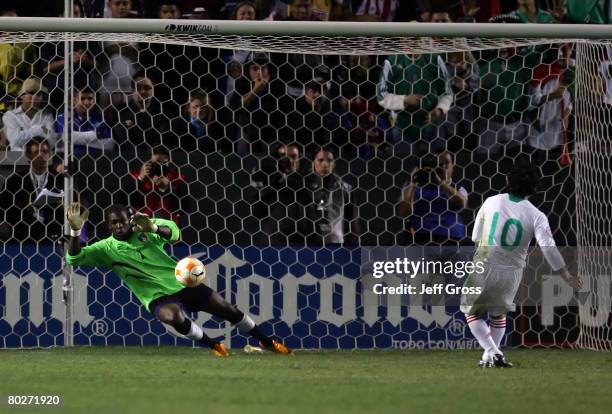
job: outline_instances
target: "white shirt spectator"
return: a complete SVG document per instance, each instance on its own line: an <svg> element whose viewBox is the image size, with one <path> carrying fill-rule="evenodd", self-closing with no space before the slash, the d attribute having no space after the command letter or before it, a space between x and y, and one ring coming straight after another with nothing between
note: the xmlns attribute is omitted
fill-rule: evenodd
<svg viewBox="0 0 612 414"><path fill-rule="evenodd" d="M395 12L398 6L399 2L398 0L362 0L360 4L353 9L353 13L357 16L369 15L378 17L378 21L385 21L389 22L394 20Z"/></svg>
<svg viewBox="0 0 612 414"><path fill-rule="evenodd" d="M3 117L4 128L4 132L12 150L15 151L23 151L27 142L34 136L40 136L48 138L51 148L55 146L57 138L53 128L54 118L50 113L42 110L36 112L32 118L27 115L20 106L13 110L6 112Z"/></svg>
<svg viewBox="0 0 612 414"><path fill-rule="evenodd" d="M566 131L564 120L572 110L571 95L566 89L560 98L546 98L555 93L562 84L561 79L561 68L557 65L552 65L549 70L544 65L545 73L537 69L534 74L535 78L532 84L532 93L531 104L535 107L539 108L536 130L529 138L529 145L534 148L542 150L551 150L563 144L563 135Z"/></svg>

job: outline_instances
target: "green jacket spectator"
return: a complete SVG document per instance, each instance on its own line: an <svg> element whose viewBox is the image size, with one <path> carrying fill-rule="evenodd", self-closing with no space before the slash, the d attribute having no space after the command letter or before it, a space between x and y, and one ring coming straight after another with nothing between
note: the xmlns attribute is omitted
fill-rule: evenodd
<svg viewBox="0 0 612 414"><path fill-rule="evenodd" d="M396 55L386 58L377 89L377 98L379 103L384 109L398 112L396 125L404 131L404 135L417 138L434 131L444 115L448 112L453 102L453 96L450 77L443 59L440 55L429 54L408 56L404 55Z"/></svg>
<svg viewBox="0 0 612 414"><path fill-rule="evenodd" d="M612 20L612 0L566 0L566 13L565 20L570 23L581 23L604 24L609 24Z"/></svg>

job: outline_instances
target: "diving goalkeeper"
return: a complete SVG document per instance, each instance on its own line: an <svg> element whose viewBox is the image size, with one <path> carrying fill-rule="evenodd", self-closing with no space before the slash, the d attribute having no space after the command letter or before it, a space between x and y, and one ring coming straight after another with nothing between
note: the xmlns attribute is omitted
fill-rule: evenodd
<svg viewBox="0 0 612 414"><path fill-rule="evenodd" d="M109 268L121 279L147 309L161 322L172 327L179 333L210 348L215 356L230 356L223 344L207 336L200 327L186 316L185 311L192 312L203 311L228 321L242 331L248 333L260 341L263 347L277 354L291 354L292 352L279 342L272 339L265 335L250 317L222 298L218 293L207 286L185 287L176 280L174 270L176 263L162 248L167 243L179 240L180 230L173 221L158 219L150 219L146 214L136 213L130 216L130 210L124 205L114 205L105 212L105 221L112 236L82 248L79 241L80 232L90 212L78 203L73 203L66 214L71 228L71 235L66 261L71 265Z"/></svg>

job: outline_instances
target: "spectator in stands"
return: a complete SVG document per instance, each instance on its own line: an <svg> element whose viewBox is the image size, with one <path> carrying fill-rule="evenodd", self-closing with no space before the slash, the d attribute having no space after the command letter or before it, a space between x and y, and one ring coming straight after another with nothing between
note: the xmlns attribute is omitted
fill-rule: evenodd
<svg viewBox="0 0 612 414"><path fill-rule="evenodd" d="M555 19L552 14L540 8L535 0L517 0L518 8L514 11L509 14L515 17L520 23L554 23ZM500 18L500 16L492 18L495 20Z"/></svg>
<svg viewBox="0 0 612 414"><path fill-rule="evenodd" d="M341 128L340 117L332 111L330 100L324 95L328 86L315 81L310 81L305 88L304 95L296 101L296 108L287 117L287 125L279 131L279 139L284 140L294 140L304 147L307 153L312 153L318 147L329 145L333 142L336 146L344 144L348 141L347 131Z"/></svg>
<svg viewBox="0 0 612 414"><path fill-rule="evenodd" d="M421 166L413 169L410 175L410 180L404 188L402 198L398 206L398 213L401 218L408 218L408 228L400 241L401 244L431 245L460 244L465 241L466 229L460 213L466 208L468 193L464 187L454 185L452 180L454 167L454 155L446 150L439 155L427 155L421 159Z"/></svg>
<svg viewBox="0 0 612 414"><path fill-rule="evenodd" d="M86 17L83 5L81 1L79 0L74 0L73 3L73 13L72 17L77 18L82 18ZM63 11L59 13L58 17L62 17L64 16Z"/></svg>
<svg viewBox="0 0 612 414"><path fill-rule="evenodd" d="M40 79L36 78L28 78L22 85L18 98L19 106L3 115L4 132L12 150L17 151L23 151L28 141L35 136L42 136L46 138L50 147L54 147L57 139L53 127L54 118L52 114L45 109L48 92L41 84Z"/></svg>
<svg viewBox="0 0 612 414"><path fill-rule="evenodd" d="M358 155L362 158L366 159L370 159L376 156L386 156L392 154L392 145L393 141L390 120L387 115L374 101L367 102L361 96L354 96L350 99L346 99L343 95L338 101L336 112L339 115L342 128L349 133L350 145L345 147L342 154L343 158L349 159Z"/></svg>
<svg viewBox="0 0 612 414"><path fill-rule="evenodd" d="M121 107L125 105L125 97L133 91L133 86L132 79L138 70L138 46L136 42L110 42L108 41L104 43L104 56L100 59L101 71L104 75L102 79L102 87L100 97L100 102L103 109L107 109L109 104L116 108ZM133 17L130 13L132 6L132 0L108 0L108 4L111 12L110 18L119 19L124 19Z"/></svg>
<svg viewBox="0 0 612 414"><path fill-rule="evenodd" d="M230 105L230 99L235 92L235 86L236 80L240 79L243 75L243 67L253 55L253 52L248 50L231 50L224 54L224 60L227 66L227 74L230 75L226 77L225 94L226 98L225 101L226 105ZM256 20L256 7L254 3L250 1L242 1L236 5L231 16L231 20Z"/></svg>
<svg viewBox="0 0 612 414"><path fill-rule="evenodd" d="M231 20L242 20L251 21L257 19L257 9L255 4L251 1L241 1L234 8L231 16Z"/></svg>
<svg viewBox="0 0 612 414"><path fill-rule="evenodd" d="M40 59L39 64L45 69L42 78L42 83L49 91L49 104L54 111L61 110L64 103L64 84L65 46L64 42L45 42L40 49ZM101 82L101 77L99 71L96 67L96 61L102 57L102 45L100 42L88 41L76 41L72 43L73 79L74 87L79 89L88 86L95 90L99 89ZM79 0L74 2L73 15L74 18L81 18L85 17L83 6ZM59 17L64 16L63 9Z"/></svg>
<svg viewBox="0 0 612 414"><path fill-rule="evenodd" d="M129 96L127 106L119 111L117 124L113 128L113 138L123 151L145 150L153 148L165 141L169 130L169 121L162 111L160 102L155 99L153 82L144 72L140 72L133 78L134 92Z"/></svg>
<svg viewBox="0 0 612 414"><path fill-rule="evenodd" d="M179 5L177 1L169 0L160 0L155 4L157 4L156 11L154 18L165 19L180 19L182 15Z"/></svg>
<svg viewBox="0 0 612 414"><path fill-rule="evenodd" d="M271 146L270 156L261 160L261 169L253 174L251 181L251 186L246 192L245 197L253 206L253 215L261 220L261 233L254 235L255 243L259 245L281 245L304 244L304 236L298 233L297 224L298 219L303 216L303 208L296 203L297 194L303 187L304 173L301 162L302 155L300 146L296 143L286 144L279 143Z"/></svg>
<svg viewBox="0 0 612 414"><path fill-rule="evenodd" d="M244 66L244 76L236 80L235 91L231 97L229 106L234 113L234 118L240 129L240 133L237 152L242 153L264 153L264 142L271 143L277 139L277 131L284 121L278 110L278 94L272 92L274 74L267 55L262 53L253 53L251 58ZM277 84L277 90L283 87Z"/></svg>
<svg viewBox="0 0 612 414"><path fill-rule="evenodd" d="M534 130L528 140L529 146L536 151L534 157L540 164L549 158L558 160L560 156L561 146L567 138L569 117L572 109L572 99L565 82L564 73L568 65L568 56L563 53L569 53L569 49L561 49L557 47L550 47L543 56L543 63L534 69L533 79L531 83L531 105L537 109L534 125Z"/></svg>
<svg viewBox="0 0 612 414"><path fill-rule="evenodd" d="M72 136L72 141L74 145L74 151L75 155L82 155L86 153L98 153L101 151L110 151L114 149L115 143L111 138L111 133L110 129L102 119L102 117L96 107L96 94L94 90L88 87L79 90L75 90L74 97L73 127ZM65 121L63 112L58 115L54 128L57 135L62 135L64 131Z"/></svg>
<svg viewBox="0 0 612 414"><path fill-rule="evenodd" d="M73 52L72 56L73 64L73 77L74 87L78 89L89 87L94 90L98 90L101 84L101 76L98 68L96 68L96 62L103 58L102 43L93 41L75 41L73 44ZM49 102L51 106L54 110L58 110L64 105L64 67L65 63L63 42L47 42L42 45L40 60L43 65L46 65L46 71L42 78L43 85L50 91Z"/></svg>
<svg viewBox="0 0 612 414"><path fill-rule="evenodd" d="M361 21L370 21L389 22L394 20L396 10L400 2L399 0L360 0L356 1L351 1L351 10L354 17L350 20Z"/></svg>
<svg viewBox="0 0 612 414"><path fill-rule="evenodd" d="M152 217L172 220L179 225L181 218L185 216L190 204L189 195L185 176L170 162L170 153L165 147L160 146L153 149L151 159L144 163L140 169L130 172L136 186L136 191L130 192L130 204L139 211Z"/></svg>
<svg viewBox="0 0 612 414"><path fill-rule="evenodd" d="M215 112L210 104L208 96L206 92L202 90L192 91L188 104L185 105L182 116L178 118L174 118L171 123L172 127L168 139L164 141L164 145L169 149L180 149L184 151L189 152L197 150L208 153L220 150L224 152L229 152L233 149L231 143L227 140L223 139L223 126L215 120Z"/></svg>
<svg viewBox="0 0 612 414"><path fill-rule="evenodd" d="M205 19L203 20L212 19L222 19L223 17L222 11L224 0L183 0L183 9L187 11L192 11L190 14L189 19Z"/></svg>
<svg viewBox="0 0 612 414"><path fill-rule="evenodd" d="M307 245L339 244L350 245L357 245L360 231L357 209L351 198L352 187L339 176L334 173L335 167L335 152L327 146L316 151L313 163L313 172L305 178L305 187L298 195L298 200L304 209L304 218L300 220L298 224L299 234L305 236Z"/></svg>
<svg viewBox="0 0 612 414"><path fill-rule="evenodd" d="M458 16L456 16L454 20L458 22L476 23L487 7L487 6L491 7L491 0L489 0L489 3L475 0L461 0L461 10ZM499 14L499 12L496 8L495 14ZM491 16L489 15L486 20Z"/></svg>
<svg viewBox="0 0 612 414"><path fill-rule="evenodd" d="M608 1L594 0L565 0L565 7L566 11L563 21L568 23L587 24L610 24L612 21L612 3ZM562 16L563 8L563 3L558 7L556 7L557 12L557 16Z"/></svg>
<svg viewBox="0 0 612 414"><path fill-rule="evenodd" d="M335 59L315 54L284 54L276 53L271 56L274 66L278 68L278 76L286 84L286 94L294 98L299 98L304 92L304 85L315 79L320 82L326 82L331 79L330 66L329 62ZM289 21L313 21L318 20L313 13L313 0L294 0L290 3L289 12L289 16L282 20Z"/></svg>
<svg viewBox="0 0 612 414"><path fill-rule="evenodd" d="M14 101L25 80L33 75L35 70L35 64L38 57L37 48L31 43L22 42L18 43L6 43L2 42L0 46L0 112L11 108ZM2 1L0 5L0 17L17 17L17 12L16 1Z"/></svg>
<svg viewBox="0 0 612 414"><path fill-rule="evenodd" d="M477 150L480 155L489 156L498 156L503 153L512 157L529 136L531 120L529 111L530 99L530 91L529 86L531 82L534 68L541 63L541 52L546 49L527 47L525 48L506 48L480 52L480 57L478 61L481 82L476 101L478 107L480 111L477 129L480 133L480 145ZM501 21L516 18L510 17Z"/></svg>
<svg viewBox="0 0 612 414"><path fill-rule="evenodd" d="M479 86L480 81L479 74L479 68L476 60L470 51L464 51L462 52L451 52L447 54L446 68L451 78L451 85L454 98L454 103L447 114L446 119L442 125L443 135L449 138L449 148L457 142L459 147L466 147L475 145L467 140L471 138L474 131L474 123L477 117L477 108L475 105L475 99Z"/></svg>
<svg viewBox="0 0 612 414"><path fill-rule="evenodd" d="M141 67L146 69L148 76L156 80L155 95L162 104L164 113L170 118L180 118L182 110L182 105L189 100L189 92L198 89L213 90L218 88L222 91L222 87L217 86L218 79L225 75L226 71L225 65L218 59L218 49L152 42L154 43L139 43L138 63ZM175 13L180 13L183 3L176 0L162 0L152 3L149 13L160 18L178 18Z"/></svg>
<svg viewBox="0 0 612 414"><path fill-rule="evenodd" d="M313 0L291 0L286 3L289 3L288 10L288 17L284 20L295 21L309 21L316 20L316 18L313 14Z"/></svg>
<svg viewBox="0 0 612 414"><path fill-rule="evenodd" d="M402 131L404 141L396 146L395 150L397 155L414 153L419 154L439 150L445 147L445 137L440 125L450 109L454 99L451 84L451 78L441 56L432 54L416 54L412 55L396 55L388 57L385 61L377 88L378 103L386 110L398 112L396 124Z"/></svg>
<svg viewBox="0 0 612 414"><path fill-rule="evenodd" d="M56 240L62 235L63 215L62 202L63 176L59 175L49 164L51 157L51 146L45 136L32 136L24 147L24 152L30 163L28 167L17 170L7 178L5 187L0 197L0 210L4 214L3 223L0 227L0 238L29 243L48 243ZM56 196L45 194L50 191Z"/></svg>
<svg viewBox="0 0 612 414"><path fill-rule="evenodd" d="M433 11L431 15L430 23L451 23L452 21L448 12L446 11Z"/></svg>
<svg viewBox="0 0 612 414"><path fill-rule="evenodd" d="M315 20L322 21L329 21L332 16L332 13L345 1L341 0L313 0L312 5L312 13Z"/></svg>

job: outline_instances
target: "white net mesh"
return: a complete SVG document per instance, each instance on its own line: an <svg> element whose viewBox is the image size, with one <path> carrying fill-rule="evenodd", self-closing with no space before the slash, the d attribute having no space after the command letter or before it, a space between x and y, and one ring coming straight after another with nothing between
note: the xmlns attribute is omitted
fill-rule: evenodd
<svg viewBox="0 0 612 414"><path fill-rule="evenodd" d="M576 164L577 198L576 219L579 224L577 228L577 241L579 248L579 272L585 276L586 289L590 294L584 305L580 307L580 317L581 329L578 345L586 348L612 350L612 338L610 314L611 302L611 268L610 247L612 240L612 205L609 197L601 195L608 194L612 187L610 175L612 164L612 143L611 139L612 113L612 57L610 45L606 44L578 44L578 52L582 59L583 64L578 66L576 81L577 89L576 111L580 116L576 115Z"/></svg>
<svg viewBox="0 0 612 414"><path fill-rule="evenodd" d="M554 43L573 42L573 39L527 38L458 38L382 37L302 36L212 35L172 33L159 34L153 33L70 33L32 32L12 33L2 32L0 36L0 43L17 42L41 42L74 40L83 41L100 41L153 43L255 51L324 55L383 55L425 53L438 53L527 46L544 45Z"/></svg>
<svg viewBox="0 0 612 414"><path fill-rule="evenodd" d="M547 214L559 246L610 246L610 98L607 43L556 39L466 39L187 35L183 34L65 33L0 33L0 48L5 58L2 72L3 138L9 150L1 157L4 180L1 268L6 269L0 291L4 312L0 324L1 346L43 346L63 344L62 250L56 245L63 221L62 206L48 198L36 205L42 187L56 194L63 190L62 158L51 160L50 178L43 182L28 174L30 161L22 155L31 136L46 135L59 154L63 127L63 40L74 40L75 128L74 193L92 212L82 241L91 242L107 236L102 212L113 203L128 203L137 210L178 222L185 244L173 248L174 256L199 255L208 265L209 284L253 316L268 331L294 347L394 347L475 346L457 309L422 309L402 302L391 312L385 303L366 303L351 247L466 243L476 210L485 198L502 190L506 183L504 172L521 157L529 157L542 168L545 183L531 202ZM74 275L75 344L155 344L176 342L114 277L79 268ZM601 298L577 309L574 303L553 305L553 318L538 306L522 308L512 322L508 345L610 347L609 280L591 298ZM400 206L411 171L431 153L450 151L433 161L453 168L447 179L467 199L466 206L450 206L441 194L418 193L408 213ZM228 325L200 316L210 336L225 335L235 347L247 341ZM610 262L579 255L582 273L610 268ZM324 145L332 152L317 152ZM334 171L324 179L326 167Z"/></svg>

